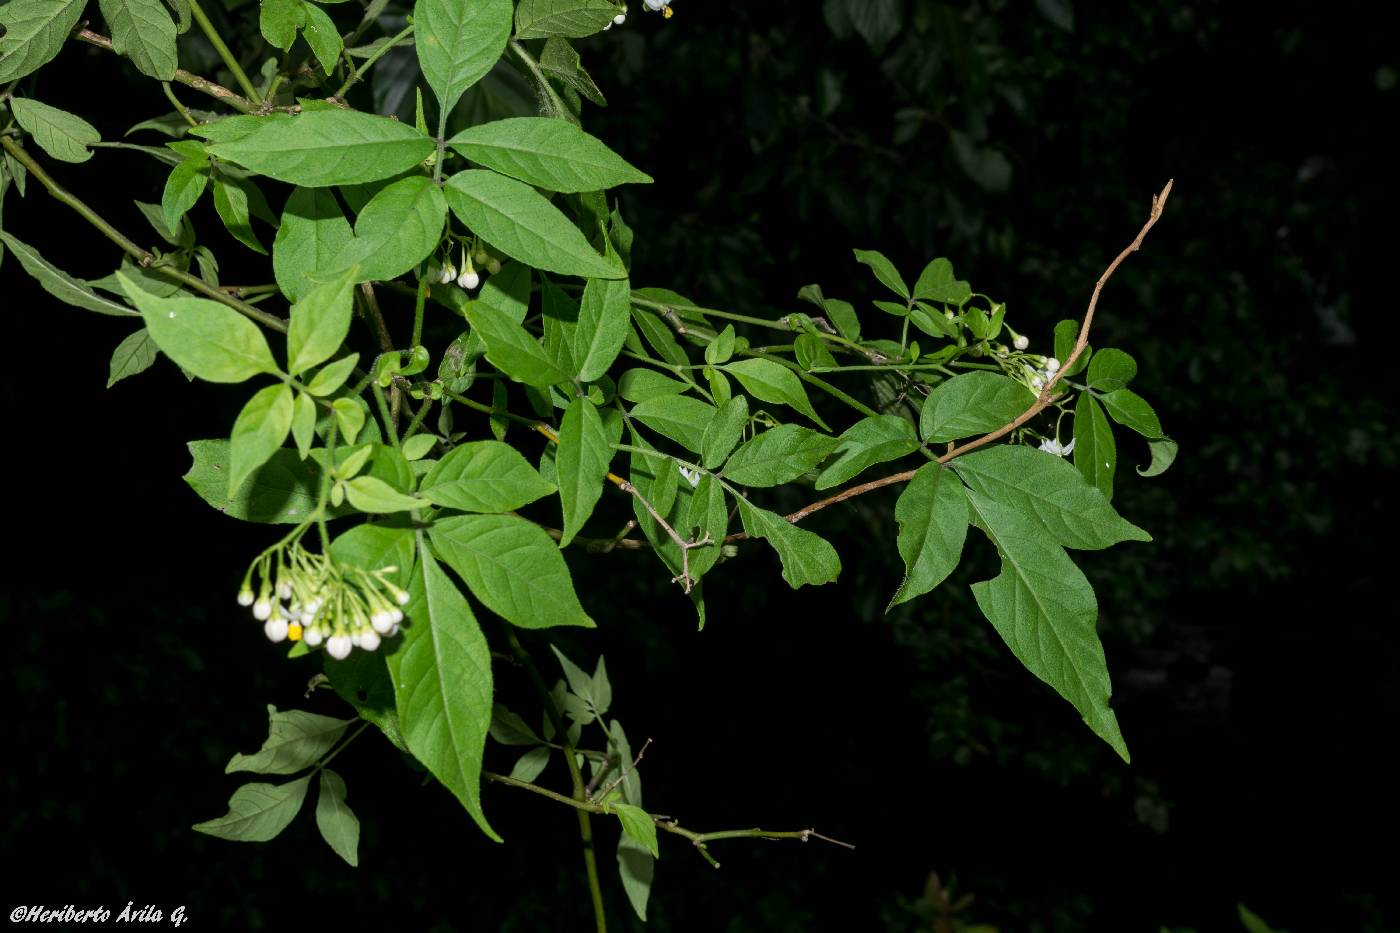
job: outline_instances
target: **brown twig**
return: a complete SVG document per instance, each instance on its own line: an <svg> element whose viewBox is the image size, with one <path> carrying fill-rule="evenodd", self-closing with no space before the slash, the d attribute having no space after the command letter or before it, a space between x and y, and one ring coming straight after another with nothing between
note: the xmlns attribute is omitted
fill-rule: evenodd
<svg viewBox="0 0 1400 933"><path fill-rule="evenodd" d="M183 69L177 69L173 80L217 99L229 106L243 113L253 113L259 111L259 106L231 90ZM111 38L81 27L72 32L73 38L108 51L114 51Z"/></svg>
<svg viewBox="0 0 1400 933"><path fill-rule="evenodd" d="M1089 333L1102 288L1124 260L1139 249L1146 235L1161 217L1173 184L1170 179L1160 193L1154 196L1149 217L1134 239L1110 263L1095 285L1072 352L1042 388L1035 402L1013 420L995 430L959 446L952 446L936 460L940 465L1004 437L1043 411L1058 396L1051 391L1082 354L1087 345ZM794 524L825 508L886 486L907 482L915 476L918 470L909 470L864 483L808 505L786 516L787 521ZM725 537L724 543L747 540L747 533L741 532Z"/></svg>

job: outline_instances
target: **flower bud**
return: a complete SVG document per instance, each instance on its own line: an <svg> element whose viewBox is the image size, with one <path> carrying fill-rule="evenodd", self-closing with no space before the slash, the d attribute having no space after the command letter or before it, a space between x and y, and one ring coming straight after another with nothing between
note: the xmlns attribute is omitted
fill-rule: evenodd
<svg viewBox="0 0 1400 933"><path fill-rule="evenodd" d="M325 643L325 651L337 660L344 660L352 650L351 638L344 634L336 634L327 639Z"/></svg>
<svg viewBox="0 0 1400 933"><path fill-rule="evenodd" d="M323 643L324 636L321 630L315 627L306 627L303 633L303 639L308 647L316 647Z"/></svg>
<svg viewBox="0 0 1400 933"><path fill-rule="evenodd" d="M259 621L267 621L271 615L272 603L265 597L261 597L253 604L252 615Z"/></svg>
<svg viewBox="0 0 1400 933"><path fill-rule="evenodd" d="M1059 360L1053 357L1051 357L1046 359L1044 367L1046 372L1050 374L1057 372L1060 368L1061 364Z"/></svg>
<svg viewBox="0 0 1400 933"><path fill-rule="evenodd" d="M1014 339L1013 344L1018 351L1023 351L1027 349L1029 345L1029 341L1027 337L1023 335L1017 335Z"/></svg>
<svg viewBox="0 0 1400 933"><path fill-rule="evenodd" d="M269 640L275 643L281 642L287 638L289 631L289 624L285 618L278 618L276 619L269 619L264 626L264 631Z"/></svg>
<svg viewBox="0 0 1400 933"><path fill-rule="evenodd" d="M613 24L619 26L623 25L626 19L626 13L618 13L612 20Z"/></svg>
<svg viewBox="0 0 1400 933"><path fill-rule="evenodd" d="M380 646L381 640L380 636L375 630L365 630L361 635L361 641L359 647L365 651L374 651Z"/></svg>
<svg viewBox="0 0 1400 933"><path fill-rule="evenodd" d="M474 271L468 271L462 273L457 280L458 287L468 290L474 290L480 285L480 275Z"/></svg>
<svg viewBox="0 0 1400 933"><path fill-rule="evenodd" d="M239 591L237 598L238 605L245 607L253 606L254 600L254 595L250 588L245 587Z"/></svg>
<svg viewBox="0 0 1400 933"><path fill-rule="evenodd" d="M391 630L395 623L392 611L383 610L373 614L371 618L371 625L376 633L385 634Z"/></svg>
<svg viewBox="0 0 1400 933"><path fill-rule="evenodd" d="M1032 388L1038 391L1044 387L1045 381L1041 375L1037 374L1031 378L1030 383Z"/></svg>
<svg viewBox="0 0 1400 933"><path fill-rule="evenodd" d="M457 278L457 271L455 266L449 261L442 269L440 280L440 284L447 285Z"/></svg>
<svg viewBox="0 0 1400 933"><path fill-rule="evenodd" d="M502 267L500 261L494 257L489 257L485 264L488 272L493 275L500 273Z"/></svg>

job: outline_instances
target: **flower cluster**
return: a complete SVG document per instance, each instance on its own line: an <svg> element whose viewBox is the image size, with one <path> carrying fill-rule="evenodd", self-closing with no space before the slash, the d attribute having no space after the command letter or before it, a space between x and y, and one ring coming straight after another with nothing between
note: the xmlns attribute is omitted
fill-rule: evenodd
<svg viewBox="0 0 1400 933"><path fill-rule="evenodd" d="M385 577L398 569L392 566L373 571L338 563L327 555L308 552L297 543L265 553L251 565L237 597L240 605L251 608L254 618L264 623L264 632L272 642L304 640L309 647L322 646L337 660L344 659L354 647L370 652L378 648L382 639L395 635L404 617L401 607L409 601L409 594ZM255 597L254 578L258 580Z"/></svg>
<svg viewBox="0 0 1400 933"><path fill-rule="evenodd" d="M1060 361L1053 357L1048 357L1029 355L1024 358L1028 361L1023 367L1023 371L1026 382L1032 390L1038 393L1060 368ZM1039 360L1039 369L1031 365L1031 362Z"/></svg>
<svg viewBox="0 0 1400 933"><path fill-rule="evenodd" d="M482 267L490 274L497 274L502 269L500 261L479 247L471 254L464 245L461 254L460 267L452 262L450 248L442 264L430 262L426 274L427 281L445 285L455 282L460 288L470 291L476 289L483 281L476 267Z"/></svg>
<svg viewBox="0 0 1400 933"><path fill-rule="evenodd" d="M643 6L649 12L662 12L664 17L669 19L673 14L670 4L673 0L643 0ZM614 24L620 26L625 23L627 16L625 7L613 17L612 21L604 26L604 31L611 29Z"/></svg>

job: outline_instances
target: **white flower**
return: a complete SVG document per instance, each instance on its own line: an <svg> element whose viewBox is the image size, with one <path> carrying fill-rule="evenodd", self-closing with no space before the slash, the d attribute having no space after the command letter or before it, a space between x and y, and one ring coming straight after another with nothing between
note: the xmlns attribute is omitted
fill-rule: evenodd
<svg viewBox="0 0 1400 933"><path fill-rule="evenodd" d="M480 275L474 271L464 271L457 280L458 287L468 290L474 290L480 285Z"/></svg>
<svg viewBox="0 0 1400 933"><path fill-rule="evenodd" d="M327 639L325 643L325 649L335 660L344 660L352 650L352 642L350 636L343 634L336 634Z"/></svg>
<svg viewBox="0 0 1400 933"><path fill-rule="evenodd" d="M1013 342L1015 347L1019 352L1028 349L1029 341L1027 337L1023 335L1017 335Z"/></svg>
<svg viewBox="0 0 1400 933"><path fill-rule="evenodd" d="M365 630L361 635L361 641L359 646L362 650L369 651L374 651L379 647L381 640L380 636L376 631L370 630Z"/></svg>
<svg viewBox="0 0 1400 933"><path fill-rule="evenodd" d="M264 631L269 640L275 643L283 641L287 638L289 629L289 624L286 619L282 618L268 620L264 626Z"/></svg>
<svg viewBox="0 0 1400 933"><path fill-rule="evenodd" d="M265 621L271 616L272 604L266 597L262 597L254 603L252 611L254 618L260 621Z"/></svg>
<svg viewBox="0 0 1400 933"><path fill-rule="evenodd" d="M649 10L654 12L663 10L665 8L670 5L671 0L644 0L645 5Z"/></svg>
<svg viewBox="0 0 1400 933"><path fill-rule="evenodd" d="M439 282L444 285L451 283L458 275L456 267L449 260L442 270Z"/></svg>
<svg viewBox="0 0 1400 933"><path fill-rule="evenodd" d="M1045 381L1043 377L1038 373L1031 377L1030 384L1034 390L1038 391L1044 387Z"/></svg>
<svg viewBox="0 0 1400 933"><path fill-rule="evenodd" d="M318 628L312 627L308 627L304 629L303 638L308 647L317 647L323 642L324 638L323 632Z"/></svg>
<svg viewBox="0 0 1400 933"><path fill-rule="evenodd" d="M253 606L254 600L254 594L250 588L246 587L239 591L237 599L238 605L245 607Z"/></svg>
<svg viewBox="0 0 1400 933"><path fill-rule="evenodd" d="M389 632L393 627L395 623L393 613L387 610L382 610L375 613L371 616L371 624L375 632L382 634Z"/></svg>
<svg viewBox="0 0 1400 933"><path fill-rule="evenodd" d="M1072 439L1068 445L1063 445L1056 439L1048 439L1043 441L1039 446L1039 450L1058 456L1063 457L1068 455L1072 452L1076 442Z"/></svg>
<svg viewBox="0 0 1400 933"><path fill-rule="evenodd" d="M701 477L700 471L695 471L683 466L678 467L680 475L686 479L692 487L697 487Z"/></svg>
<svg viewBox="0 0 1400 933"><path fill-rule="evenodd" d="M626 15L624 11L623 13L618 13L612 20L613 24L618 26L623 25L626 19Z"/></svg>
<svg viewBox="0 0 1400 933"><path fill-rule="evenodd" d="M1049 374L1053 374L1059 370L1061 365L1060 361L1052 356L1046 359L1044 366L1045 372Z"/></svg>

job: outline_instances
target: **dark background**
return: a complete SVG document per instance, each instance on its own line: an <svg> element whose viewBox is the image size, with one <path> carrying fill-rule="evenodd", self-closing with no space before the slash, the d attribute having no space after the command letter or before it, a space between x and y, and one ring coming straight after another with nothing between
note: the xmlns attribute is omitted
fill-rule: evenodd
<svg viewBox="0 0 1400 933"><path fill-rule="evenodd" d="M649 554L569 555L583 601L601 628L558 637L575 661L606 653L619 717L637 745L647 735L647 805L700 829L814 826L859 848L742 841L714 844L721 871L665 838L648 927L660 930L931 930L924 890L931 871L977 899L958 918L1010 930L1237 930L1237 900L1283 929L1400 930L1395 894L1397 641L1387 556L1395 520L1392 343L1397 77L1393 35L1330 4L1082 4L1068 30L1053 3L933 3L725 4L678 0L674 19L643 15L579 47L611 106L586 112L585 125L658 181L620 196L635 235L633 284L671 286L699 303L764 315L800 310L792 296L809 281L859 305L877 295L850 248L881 248L910 276L935 254L1010 308L1008 319L1044 348L1057 319L1080 315L1095 278L1146 218L1152 192L1176 178L1167 215L1106 289L1092 343L1128 349L1142 364L1137 384L1182 447L1176 466L1157 480L1134 476L1147 451L1121 436L1117 508L1157 540L1077 556L1096 587L1117 712L1135 760L1125 766L1013 658L978 614L965 585L995 572L990 548L970 535L969 561L935 594L884 617L900 574L890 496L873 495L810 520L843 554L840 584L790 592L771 553L751 545L707 581L710 625L697 634L692 611ZM350 870L318 839L309 809L270 844L227 843L188 830L222 812L239 779L221 774L228 757L262 742L266 703L346 715L332 694L301 698L317 661L285 662L232 600L247 560L269 541L267 528L236 523L205 507L183 483L186 440L227 432L239 394L184 380L168 362L105 391L107 356L131 326L56 303L5 257L0 279L6 338L4 493L9 531L0 614L7 637L4 904L183 905L201 928L291 929L318 918L411 929L590 929L573 814L528 794L488 785L483 801L506 846L487 843L455 803L370 732L336 761L363 826L360 868ZM21 90L85 115L112 141L137 120L169 110L157 88L109 55L74 46ZM119 252L30 181L27 199L6 198L5 225L76 276L106 275ZM141 154L106 149L84 168L41 161L124 230L153 241L130 199L157 200L164 170ZM232 281L266 267L240 264L205 199L194 215ZM636 927L612 871L614 827L601 822L600 854L613 926ZM502 698L530 710L524 676L507 667L496 675ZM356 102L395 104L392 66ZM207 46L190 37L181 64L215 74ZM507 76L495 76L498 107L530 107ZM509 771L511 751L492 744L487 766ZM255 6L219 17L247 31ZM558 760L540 780L565 786Z"/></svg>

